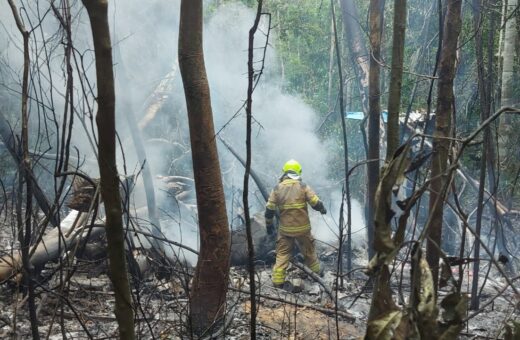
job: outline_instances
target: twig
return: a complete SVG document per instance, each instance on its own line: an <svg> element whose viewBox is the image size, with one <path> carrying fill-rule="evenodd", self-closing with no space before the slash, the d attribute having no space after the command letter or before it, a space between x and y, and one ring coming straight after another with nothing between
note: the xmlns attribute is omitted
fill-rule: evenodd
<svg viewBox="0 0 520 340"><path fill-rule="evenodd" d="M308 267L305 265L293 259L291 262L293 265L303 271L309 276L316 282L322 286L330 298L334 301L334 296L330 287L315 273Z"/></svg>
<svg viewBox="0 0 520 340"><path fill-rule="evenodd" d="M340 310L336 311L335 310L317 306L313 304L301 303L294 302L280 297L275 297L259 293L256 293L258 297L273 301L275 301L287 304L298 307L307 308L312 309L318 311L327 315L335 315L336 313L340 316L344 318L349 322L353 323L357 320L353 315L345 311ZM241 289L230 287L230 290L248 294L250 292Z"/></svg>

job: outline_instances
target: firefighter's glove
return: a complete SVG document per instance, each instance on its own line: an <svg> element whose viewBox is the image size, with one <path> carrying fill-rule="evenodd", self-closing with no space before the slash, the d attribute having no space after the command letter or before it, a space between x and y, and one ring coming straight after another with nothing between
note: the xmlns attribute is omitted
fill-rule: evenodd
<svg viewBox="0 0 520 340"><path fill-rule="evenodd" d="M327 211L323 203L324 202L319 201L318 202L313 208L314 210L318 211L322 214L326 214L327 212Z"/></svg>
<svg viewBox="0 0 520 340"><path fill-rule="evenodd" d="M275 233L275 228L274 224L270 223L271 224L267 224L266 227L267 233L269 236L273 236Z"/></svg>

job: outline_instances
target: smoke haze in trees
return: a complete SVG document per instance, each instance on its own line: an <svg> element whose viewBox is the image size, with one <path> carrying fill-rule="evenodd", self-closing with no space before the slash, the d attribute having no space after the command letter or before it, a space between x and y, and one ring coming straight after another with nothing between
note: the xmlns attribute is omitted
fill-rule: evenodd
<svg viewBox="0 0 520 340"><path fill-rule="evenodd" d="M317 213L311 211L314 233L318 239L328 242L334 242L341 201L341 184L331 182L328 178L329 156L327 152L326 142L321 142L315 132L318 116L300 97L282 92L279 63L274 49L276 36L272 30L266 56L264 75L253 95L253 113L254 117L252 166L261 176L270 188L276 184L283 165L288 159L294 158L303 165L303 180L315 189L328 207L330 212L324 219ZM246 98L247 80L247 55L248 33L254 18L254 11L239 4L228 4L220 7L207 22L205 28L205 54L217 130L230 120ZM243 110L240 115L229 123L222 131L223 137L245 156L245 115ZM224 147L220 145L219 149L223 170L231 168L229 177L234 181L234 186L240 188L242 184L243 167L235 162ZM267 31L267 18L263 17L260 30L255 37L255 67L261 68L262 53ZM364 226L361 209L358 203L353 203L353 231L356 232ZM253 207L262 211L264 203L257 199L258 204ZM356 233L355 237L359 240L363 237L363 233Z"/></svg>
<svg viewBox="0 0 520 340"><path fill-rule="evenodd" d="M285 93L282 89L279 64L274 46L276 37L272 30L267 51L263 76L253 95L253 167L269 189L276 184L284 162L294 157L303 166L303 180L316 190L329 210L325 218L311 210L313 231L317 239L334 243L341 201L341 184L329 180L327 145L331 141L321 141L314 132L319 117L298 95ZM110 1L110 15L117 89L118 133L123 144L128 173L136 173L139 168L123 113L122 108L132 107L138 119L143 116L145 106L156 86L176 63L177 51L179 1L149 1L145 3L134 0L121 2ZM204 53L211 94L216 129L245 159L245 110L235 115L246 99L247 81L247 55L248 33L254 19L254 10L237 3L226 3L216 8L211 2L207 2L204 32ZM145 131L145 139L159 136L172 141L177 140L189 145L184 95L180 76L177 72L173 86L173 91L157 123ZM2 59L17 71L21 66L20 41L6 2L0 2L0 18L3 24L0 42ZM75 48L83 53L86 73L94 87L94 69L91 37L85 12L77 2L73 11L74 18L73 35ZM219 152L228 201L228 212L232 213L231 200L240 201L244 169L220 142ZM155 174L162 174L173 166L165 153L165 147L147 142L148 160ZM58 75L55 86L63 93L63 48L58 41L53 41L55 51L50 65ZM80 124L76 124L72 144L87 158L95 159L92 149ZM255 68L260 69L266 35L267 21L265 16L255 39ZM361 208L355 201L353 207L353 232L359 231L364 225ZM58 21L51 14L44 19L44 30L46 35L54 34L58 29ZM182 242L196 249L198 241L195 230L183 230ZM263 212L264 204L252 184L252 212ZM179 240L180 221L178 226L172 227L163 226L163 231L171 238ZM63 109L63 97L56 95L54 101L58 115ZM136 190L136 207L145 202L142 190ZM98 176L95 164L83 170L94 176ZM354 233L355 240L362 241L364 233ZM189 155L183 159L187 168L191 167ZM193 213L185 217L193 227ZM75 73L75 86L79 88L79 74ZM122 71L127 82L120 82ZM122 172L122 158L120 154L119 163ZM92 104L93 98L91 93L88 102Z"/></svg>

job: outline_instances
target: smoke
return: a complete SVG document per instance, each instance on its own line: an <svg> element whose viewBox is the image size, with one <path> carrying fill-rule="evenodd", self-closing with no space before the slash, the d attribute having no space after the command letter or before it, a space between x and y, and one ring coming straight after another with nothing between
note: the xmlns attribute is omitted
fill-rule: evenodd
<svg viewBox="0 0 520 340"><path fill-rule="evenodd" d="M283 92L280 76L279 60L275 50L276 34L271 30L262 77L253 95L253 154L252 167L261 177L267 187L273 187L281 174L281 168L288 159L296 159L302 164L304 181L316 191L330 211L325 217L311 210L312 230L318 239L328 243L336 243L341 197L341 183L332 182L328 177L330 156L327 151L330 141L322 141L315 133L318 116L299 96ZM118 132L125 154L119 154L120 173L124 158L128 172L138 172L139 166L129 136L124 110L130 108L140 117L152 91L176 63L177 51L179 1L154 1L142 2L134 0L122 3L110 1L109 16L111 26L116 80L117 120ZM245 113L242 107L246 98L248 33L254 19L255 11L239 3L226 3L209 12L204 23L204 55L210 88L216 131L245 158ZM185 101L180 76L177 72L167 107L161 114L157 130L146 131L151 137L160 129L171 140L179 139L184 142L188 141ZM75 48L84 54L85 69L83 74L75 73L75 78L88 77L95 80L90 28L86 12L76 3L73 12L75 18L74 37ZM244 169L220 142L219 151L229 210L231 214L231 200L242 188ZM197 249L198 243L193 212L185 212L180 220L169 226L163 225L163 232L170 238ZM171 161L165 156L165 148L147 144L148 163L157 175L171 167ZM95 160L93 149L86 137L83 126L76 124L71 145L82 155ZM265 16L255 37L255 69L260 70L268 29ZM359 232L364 226L361 209L357 202L353 202L353 231L360 242L365 234ZM18 54L12 41L20 42L18 38L1 39L2 56ZM50 35L58 31L58 21L50 15L45 20L45 32ZM252 212L262 212L265 204L252 192ZM63 56L57 53L51 63L52 68L63 72ZM2 24L7 25L3 17L11 17L5 2L1 2L0 9ZM135 194L136 207L145 202L143 191L137 188ZM95 164L85 170L93 176L98 176ZM54 101L58 108L64 101L58 95ZM8 23L11 35L15 35L13 24ZM162 204L169 202L158 192ZM126 75L127 81L121 81L122 72ZM186 157L187 168L191 166L189 157ZM84 101L93 103L91 96ZM172 127L172 120L178 125ZM79 80L74 85L79 88ZM91 126L87 119L85 125ZM253 192L257 188L251 185ZM95 81L90 84L95 88Z"/></svg>
<svg viewBox="0 0 520 340"><path fill-rule="evenodd" d="M334 243L337 239L339 214L341 202L341 187L327 178L330 171L328 167L330 157L327 152L327 141L321 141L315 132L318 116L300 97L283 91L280 77L278 58L274 49L276 38L271 30L270 42L266 55L264 74L253 96L253 113L255 121L252 145L253 150L252 161L253 169L263 175L267 185L271 187L276 184L283 165L288 159L296 159L302 164L304 181L316 191L329 209L329 214L322 218L319 213L311 212L313 231L317 239L329 243ZM243 103L246 97L247 81L247 67L248 33L254 19L255 12L239 3L220 6L205 25L205 55L216 125L217 130L223 127L222 135L245 156L245 115L243 111L238 117L233 118L237 110ZM262 20L259 31L255 36L255 68L260 69L267 30L267 20ZM362 240L364 234L359 232L364 226L361 208L358 202L353 201L352 213L353 229L357 240ZM233 167L229 175L235 187L242 187L243 167ZM219 147L220 156L224 163L223 168L227 168L226 164L234 161L225 148ZM262 211L265 207L257 200L253 200L253 210ZM346 205L344 209L346 222Z"/></svg>

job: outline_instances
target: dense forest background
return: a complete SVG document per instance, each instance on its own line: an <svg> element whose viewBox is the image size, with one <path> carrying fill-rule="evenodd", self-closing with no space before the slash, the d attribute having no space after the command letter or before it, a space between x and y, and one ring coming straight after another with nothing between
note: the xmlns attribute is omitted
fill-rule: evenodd
<svg viewBox="0 0 520 340"><path fill-rule="evenodd" d="M139 338L271 338L417 338L498 337L511 339L520 335L518 321L519 221L520 133L520 6L516 0L360 1L282 0L69 1L7 1L0 2L0 294L1 298L0 335L13 338L98 338L102 337ZM275 240L267 236L263 216L268 190L277 184L284 162L295 158L302 164L304 181L316 190L329 212L326 216L310 213L320 259L326 266L325 278L319 278L295 260L291 276L301 292L282 292L268 286ZM306 316L321 326L311 331L304 316L310 309L318 314ZM85 301L95 298L103 302L98 310Z"/></svg>

